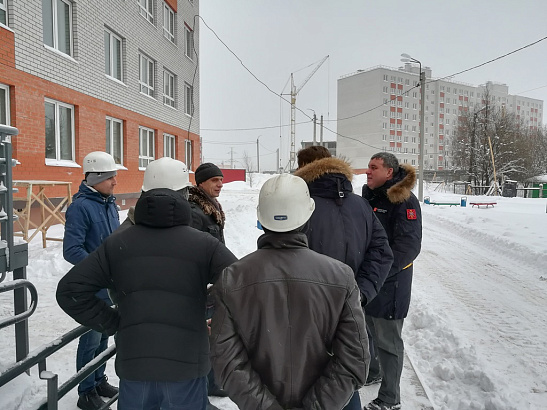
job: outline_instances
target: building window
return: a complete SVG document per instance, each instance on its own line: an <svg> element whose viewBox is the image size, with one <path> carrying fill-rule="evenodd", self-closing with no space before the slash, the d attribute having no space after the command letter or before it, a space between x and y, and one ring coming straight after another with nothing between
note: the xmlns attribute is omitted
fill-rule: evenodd
<svg viewBox="0 0 547 410"><path fill-rule="evenodd" d="M44 43L48 46L68 55L72 55L72 6L70 2L65 0L42 0L42 8Z"/></svg>
<svg viewBox="0 0 547 410"><path fill-rule="evenodd" d="M192 116L194 111L193 102L193 87L185 82L185 113L188 115Z"/></svg>
<svg viewBox="0 0 547 410"><path fill-rule="evenodd" d="M0 24L7 26L8 25L7 12L7 0L0 0Z"/></svg>
<svg viewBox="0 0 547 410"><path fill-rule="evenodd" d="M145 18L151 23L154 24L153 10L154 10L153 0L139 0L140 12L141 15Z"/></svg>
<svg viewBox="0 0 547 410"><path fill-rule="evenodd" d="M45 99L45 155L46 159L74 161L74 106L53 100Z"/></svg>
<svg viewBox="0 0 547 410"><path fill-rule="evenodd" d="M169 157L175 159L176 159L176 149L175 151L176 144L175 146L176 141L175 136L168 134L164 133L163 139L164 147L164 157Z"/></svg>
<svg viewBox="0 0 547 410"><path fill-rule="evenodd" d="M123 121L121 120L109 117L106 117L106 152L112 155L114 159L116 164L123 165Z"/></svg>
<svg viewBox="0 0 547 410"><path fill-rule="evenodd" d="M105 74L120 81L123 81L122 76L122 39L111 32L105 29L104 34L105 60Z"/></svg>
<svg viewBox="0 0 547 410"><path fill-rule="evenodd" d="M0 84L0 124L6 125L10 125L10 118L9 91L9 87L6 85Z"/></svg>
<svg viewBox="0 0 547 410"><path fill-rule="evenodd" d="M185 163L188 169L191 170L192 168L192 141L190 140L185 140Z"/></svg>
<svg viewBox="0 0 547 410"><path fill-rule="evenodd" d="M164 37L173 43L175 43L175 13L168 5L164 3L163 24Z"/></svg>
<svg viewBox="0 0 547 410"><path fill-rule="evenodd" d="M154 160L154 130L140 126L139 129L139 168L144 169L150 162Z"/></svg>
<svg viewBox="0 0 547 410"><path fill-rule="evenodd" d="M139 54L139 76L140 92L153 97L154 91L154 61L148 57L142 54Z"/></svg>
<svg viewBox="0 0 547 410"><path fill-rule="evenodd" d="M193 60L194 40L194 34L192 30L186 26L185 27L185 40L186 38L185 45L185 50L186 56Z"/></svg>
<svg viewBox="0 0 547 410"><path fill-rule="evenodd" d="M175 108L175 76L165 69L164 71L163 79L164 83L163 87L164 93L163 100L164 104Z"/></svg>

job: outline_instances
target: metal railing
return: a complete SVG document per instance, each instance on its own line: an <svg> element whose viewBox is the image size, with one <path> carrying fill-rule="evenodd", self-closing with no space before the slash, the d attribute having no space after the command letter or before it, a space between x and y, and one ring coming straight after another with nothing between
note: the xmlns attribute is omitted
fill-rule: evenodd
<svg viewBox="0 0 547 410"><path fill-rule="evenodd" d="M10 317L0 320L0 329L15 324L24 320L31 316L34 312L37 306L38 300L38 295L37 291L35 287L32 283L27 280L21 279L16 280L4 283L0 283L0 293L6 292L12 290L22 288L27 288L31 295L31 302L29 307L24 311L14 315L13 317Z"/></svg>
<svg viewBox="0 0 547 410"><path fill-rule="evenodd" d="M78 372L59 387L58 384L58 375L52 372L47 370L46 362L47 358L71 342L88 332L90 329L83 326L79 326L56 339L39 350L32 351L27 357L8 368L0 374L0 388L15 378L28 371L34 366L38 364L39 378L47 381L47 399L39 406L39 410L58 410L58 401L87 377L112 357L116 352L116 346L112 345L93 360L87 364ZM118 399L117 395L103 405L103 410Z"/></svg>

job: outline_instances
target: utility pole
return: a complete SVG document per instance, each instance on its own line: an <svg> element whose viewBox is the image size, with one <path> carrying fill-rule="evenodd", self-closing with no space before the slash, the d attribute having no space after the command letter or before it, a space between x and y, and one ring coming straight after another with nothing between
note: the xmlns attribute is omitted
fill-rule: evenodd
<svg viewBox="0 0 547 410"><path fill-rule="evenodd" d="M280 152L278 147L277 152L277 166L276 173L281 173L279 172L280 168L280 158L279 154Z"/></svg>
<svg viewBox="0 0 547 410"><path fill-rule="evenodd" d="M313 120L313 145L316 145L316 140L317 142L316 135L316 124L317 120L315 112L314 111Z"/></svg>
<svg viewBox="0 0 547 410"><path fill-rule="evenodd" d="M260 173L260 163L259 146L259 137L261 136L258 136L257 139L257 172Z"/></svg>
<svg viewBox="0 0 547 410"><path fill-rule="evenodd" d="M320 145L323 146L323 115L321 115L320 122Z"/></svg>
<svg viewBox="0 0 547 410"><path fill-rule="evenodd" d="M419 167L419 174L420 179L419 188L419 193L418 198L420 202L423 202L423 189L425 172L424 165L425 139L425 102L426 104L425 95L425 88L426 76L425 69L423 72L420 62L420 84L421 94L420 127Z"/></svg>

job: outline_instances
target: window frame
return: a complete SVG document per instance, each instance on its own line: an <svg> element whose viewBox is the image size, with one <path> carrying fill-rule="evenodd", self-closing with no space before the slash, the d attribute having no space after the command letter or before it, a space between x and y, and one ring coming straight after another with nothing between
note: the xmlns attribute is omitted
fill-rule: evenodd
<svg viewBox="0 0 547 410"><path fill-rule="evenodd" d="M73 57L74 52L74 48L73 41L74 43L73 28L73 5L71 1L65 0L48 0L51 5L52 17L53 41L53 45L50 45L45 42L45 38L43 38L45 46L53 49L68 56ZM70 8L68 12L69 16L69 54L59 48L58 25L57 17L58 13L57 8L57 1L60 1L65 4ZM42 10L42 22L44 18L44 10Z"/></svg>
<svg viewBox="0 0 547 410"><path fill-rule="evenodd" d="M55 108L55 158L46 158L46 164L53 162L58 162L62 161L69 162L75 162L75 106L71 104L66 103L56 100L48 98L44 98L44 116L45 112L46 103L53 104ZM61 158L60 125L58 120L59 116L59 107L70 109L71 113L71 147L72 145L71 159L65 159ZM47 152L44 154L47 155ZM47 138L47 134L45 137ZM47 143L46 148L47 150Z"/></svg>
<svg viewBox="0 0 547 410"><path fill-rule="evenodd" d="M176 32L176 14L172 8L164 1L163 16L163 33L165 38L174 44L175 44ZM170 18L172 17L172 23Z"/></svg>
<svg viewBox="0 0 547 410"><path fill-rule="evenodd" d="M153 0L138 0L139 10L140 15L144 18L150 23L154 25L154 5ZM142 2L143 3L144 1L145 5L143 6Z"/></svg>
<svg viewBox="0 0 547 410"><path fill-rule="evenodd" d="M169 157L173 159L176 159L176 136L168 133L164 133L163 135L164 153L164 157Z"/></svg>
<svg viewBox="0 0 547 410"><path fill-rule="evenodd" d="M154 98L155 88L155 61L143 53L139 51L139 76L138 80L139 84L139 92L150 97ZM147 62L146 63L147 69L147 78L145 83L142 79L142 69L143 61ZM150 73L152 74L152 78L150 79ZM142 91L146 89L146 92ZM151 85L149 82L151 81Z"/></svg>
<svg viewBox="0 0 547 410"><path fill-rule="evenodd" d="M155 130L144 126L139 126L139 170L145 170L149 163L155 160ZM141 152L143 134L145 131L147 140L146 142L147 152L145 153ZM150 153L150 147L152 147L152 153ZM152 141L149 140L151 135ZM144 165L145 160L146 164Z"/></svg>
<svg viewBox="0 0 547 410"><path fill-rule="evenodd" d="M185 100L184 102L185 106L184 110L186 115L191 116L193 116L194 111L193 100L193 86L185 82Z"/></svg>
<svg viewBox="0 0 547 410"><path fill-rule="evenodd" d="M122 166L124 162L123 152L124 132L123 120L109 116L105 116L105 138L107 129L106 126L106 122L110 122L110 145L105 140L106 146L106 152L112 155L116 164ZM120 160L118 163L114 154L114 142L113 133L114 127L111 125L114 123L120 123L120 139L119 144L120 156Z"/></svg>
<svg viewBox="0 0 547 410"><path fill-rule="evenodd" d="M187 167L188 170L191 170L193 165L192 160L192 140L188 139L185 139L184 144L185 160L184 162Z"/></svg>
<svg viewBox="0 0 547 410"><path fill-rule="evenodd" d="M105 72L105 75L109 77L118 81L122 82L124 81L123 64L123 39L112 31L105 27L104 33L109 35L109 47L110 51L109 55L110 63L108 68L110 72ZM113 55L114 51L113 42L114 40L118 40L120 45L119 49L120 53L119 55L120 73L120 79L111 74L114 72L113 65L114 57ZM105 50L105 59L106 57L106 48ZM106 60L105 62L105 71L106 69ZM106 43L104 46L106 47Z"/></svg>
<svg viewBox="0 0 547 410"><path fill-rule="evenodd" d="M5 92L5 116L6 120L4 125L8 125L9 126L11 125L10 110L10 86L5 84L0 83L0 89L4 90ZM0 122L1 125L3 123L1 122Z"/></svg>
<svg viewBox="0 0 547 410"><path fill-rule="evenodd" d="M194 46L195 48L194 39L194 33L186 24L185 27L185 55L192 61L194 60L193 55L194 57Z"/></svg>
<svg viewBox="0 0 547 410"><path fill-rule="evenodd" d="M168 70L164 68L163 73L163 104L172 108L176 108L176 77L173 73ZM169 82L168 87L171 94L166 94L166 76L168 80L172 80L172 85L170 81Z"/></svg>
<svg viewBox="0 0 547 410"><path fill-rule="evenodd" d="M10 27L9 26L9 22L7 4L7 0L0 0L0 10L3 10L5 14L5 22L0 21L0 26Z"/></svg>

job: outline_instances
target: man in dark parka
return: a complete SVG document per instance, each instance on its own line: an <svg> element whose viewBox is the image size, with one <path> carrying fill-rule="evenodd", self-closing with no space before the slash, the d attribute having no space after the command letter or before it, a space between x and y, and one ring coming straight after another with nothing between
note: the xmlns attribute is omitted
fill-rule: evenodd
<svg viewBox="0 0 547 410"><path fill-rule="evenodd" d="M382 152L371 157L367 171L367 185L363 186L362 193L363 197L368 200L378 218L386 230L394 257L394 261L383 286L377 297L369 303L366 309L366 321L372 337L374 348L372 354L369 380L382 378L377 398L366 407L367 410L394 410L400 408L400 381L404 357L404 344L401 336L404 319L407 315L410 303L413 271L413 262L421 250L422 230L421 208L418 200L411 191L416 182L416 173L414 167L400 163L392 153Z"/></svg>

